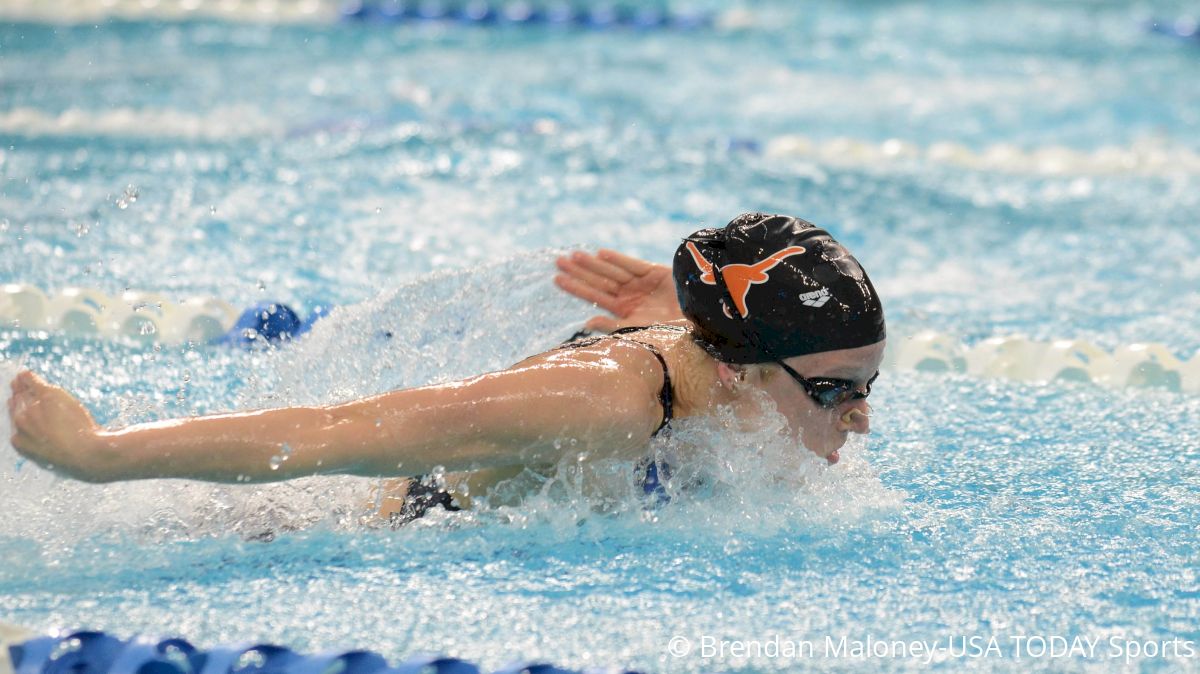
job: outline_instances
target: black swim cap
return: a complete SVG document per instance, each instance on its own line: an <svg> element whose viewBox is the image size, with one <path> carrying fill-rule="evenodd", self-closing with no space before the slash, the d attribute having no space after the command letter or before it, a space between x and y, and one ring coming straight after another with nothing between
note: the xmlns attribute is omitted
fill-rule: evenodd
<svg viewBox="0 0 1200 674"><path fill-rule="evenodd" d="M885 339L884 313L878 296L860 263L825 231L806 221L788 216L751 213L739 216L722 229L703 229L687 237L675 253L673 271L679 302L684 315L696 326L696 339L714 357L729 363L769 362L800 355L866 346Z"/></svg>

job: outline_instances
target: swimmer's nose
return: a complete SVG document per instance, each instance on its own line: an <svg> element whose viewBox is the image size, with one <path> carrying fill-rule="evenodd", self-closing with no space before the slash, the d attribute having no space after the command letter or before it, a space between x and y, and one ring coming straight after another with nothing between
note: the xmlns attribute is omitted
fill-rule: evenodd
<svg viewBox="0 0 1200 674"><path fill-rule="evenodd" d="M838 420L838 430L852 432L860 434L866 434L870 432L870 418L868 413L869 409L864 401L859 400L852 404L844 410Z"/></svg>

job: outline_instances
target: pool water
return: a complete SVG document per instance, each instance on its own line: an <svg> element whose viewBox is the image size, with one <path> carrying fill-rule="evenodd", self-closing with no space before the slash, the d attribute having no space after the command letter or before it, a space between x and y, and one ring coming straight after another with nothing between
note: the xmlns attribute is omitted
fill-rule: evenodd
<svg viewBox="0 0 1200 674"><path fill-rule="evenodd" d="M753 209L797 214L830 228L862 261L884 299L893 340L929 327L971 343L996 335L1086 339L1107 349L1148 340L1190 359L1200 346L1200 133L1199 46L1146 31L1147 18L1184 15L1186 3L760 3L739 7L736 20L693 30L599 30L452 23L295 25L266 21L13 20L0 26L0 282L222 298L238 307L278 299L305 311L324 301L340 306L306 338L272 351L240 351L198 344L157 345L15 329L0 332L0 371L27 365L78 394L102 423L115 425L213 411L333 401L500 368L563 340L592 313L551 285L554 250L606 246L665 262L682 235ZM720 424L684 426L679 434L710 447L689 469L706 475L705 489L675 492L671 505L653 511L632 494L598 500L573 456L514 505L463 514L440 513L395 531L363 521L376 481L328 477L272 486L214 486L172 481L94 487L53 478L0 447L0 619L42 630L57 626L185 636L203 645L262 640L310 651L364 646L393 658L434 651L495 666L523 658L669 672L920 669L1185 671L1200 665L1200 397L1183 392L889 371L873 387L874 431L831 468L782 444L771 428L734 436ZM981 155L993 147L1092 158L1053 166L1032 161L982 165L927 150L947 144ZM815 645L796 657L704 652L704 644L772 641ZM1038 654L1035 637L1100 640L1092 653ZM941 641L931 658L897 654L893 641ZM869 638L890 643L882 657L849 650ZM780 149L797 136L836 153ZM919 152L860 152L892 140ZM1097 157L1139 157L1117 172Z"/></svg>

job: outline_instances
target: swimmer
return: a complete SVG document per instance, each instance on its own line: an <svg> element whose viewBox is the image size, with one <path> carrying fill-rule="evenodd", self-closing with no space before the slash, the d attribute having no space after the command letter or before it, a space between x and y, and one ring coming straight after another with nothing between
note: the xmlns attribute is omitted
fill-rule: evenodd
<svg viewBox="0 0 1200 674"><path fill-rule="evenodd" d="M698 230L679 245L671 269L609 251L561 257L556 282L559 287L612 313L589 320L588 327L608 334L577 340L527 359L507 369L456 382L395 391L333 405L280 408L144 423L112 430L101 428L79 400L27 370L11 383L12 444L19 453L54 472L90 483L162 478L182 478L226 483L275 481L320 474L407 477L436 473L501 474L555 464L568 453L636 460L645 458L649 439L670 429L671 420L708 415L726 407L751 428L763 413L763 395L787 421L790 434L805 448L834 465L849 434L869 432L867 398L883 357L886 329L880 300L860 264L824 230L799 218L755 213L741 215L723 228Z"/></svg>

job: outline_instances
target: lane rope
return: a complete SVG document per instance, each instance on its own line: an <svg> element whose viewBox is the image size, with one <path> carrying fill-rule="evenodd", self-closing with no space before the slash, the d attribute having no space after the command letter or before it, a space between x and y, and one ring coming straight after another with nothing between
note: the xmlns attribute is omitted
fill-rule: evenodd
<svg viewBox="0 0 1200 674"><path fill-rule="evenodd" d="M1185 362L1160 343L1133 343L1120 346L1110 352L1082 339L1037 341L1018 335L992 337L970 346L955 337L934 331L924 331L910 336L889 338L885 367L901 370L970 374L974 376L1045 382L1060 381L1089 382L1108 387L1148 387L1200 394L1200 350Z"/></svg>
<svg viewBox="0 0 1200 674"><path fill-rule="evenodd" d="M163 22L213 20L231 23L279 25L332 24L339 22L389 24L432 22L446 22L482 26L530 26L543 25L592 29L687 30L704 28L737 29L753 24L752 16L742 8L717 12L664 2L611 2L602 0L265 0L92 0L6 0L0 7L0 20L63 24L83 24L109 20Z"/></svg>
<svg viewBox="0 0 1200 674"><path fill-rule="evenodd" d="M0 285L0 330L55 333L162 344L219 344L247 347L299 338L333 310L328 304L313 304L305 318L282 302L262 302L240 311L221 299L198 296L175 302L159 294L131 290L112 297L96 289L69 287L49 295L29 284ZM1187 361L1173 354L1167 346L1156 343L1123 344L1110 352L1082 339L1064 339L1041 342L1017 335L997 336L969 345L950 335L930 331L890 338L884 365L889 369L955 373L1030 381L1079 381L1114 387L1156 387L1185 392L1200 393L1200 350Z"/></svg>
<svg viewBox="0 0 1200 674"><path fill-rule="evenodd" d="M924 147L907 141L892 139L877 143L850 138L815 140L802 135L783 135L768 140L763 150L767 157L812 159L835 166L870 168L881 165L911 163L932 163L978 171L1049 176L1097 176L1134 174L1156 176L1200 174L1200 152L1153 142L1141 141L1128 146L1106 146L1091 150L1078 150L1062 146L1047 146L1026 150L1012 144L996 143L977 151L956 142L936 142Z"/></svg>
<svg viewBox="0 0 1200 674"><path fill-rule="evenodd" d="M100 631L75 631L36 637L12 627L11 632L0 631L0 646L11 659L11 667L6 671L0 668L0 674L61 674L67 672L83 672L89 674L245 674L249 672L269 672L275 674L438 674L481 674L481 667L470 662L446 656L417 656L392 666L383 656L368 650L332 651L308 655L274 644L245 644L220 646L207 650L199 649L183 638L157 639L138 637L124 640ZM636 674L632 671L613 668L575 670L539 662L518 662L495 671L495 674ZM9 635L23 639L15 641ZM7 663L0 659L0 667Z"/></svg>
<svg viewBox="0 0 1200 674"><path fill-rule="evenodd" d="M210 297L193 297L174 302L161 294L130 290L113 297L97 289L69 287L48 295L38 288L28 284L7 284L0 287L0 329L53 333L162 344L217 344L248 346L297 338L310 330L316 322L330 313L332 307L323 303L313 304L305 318L283 302L265 301L239 311L225 301Z"/></svg>

